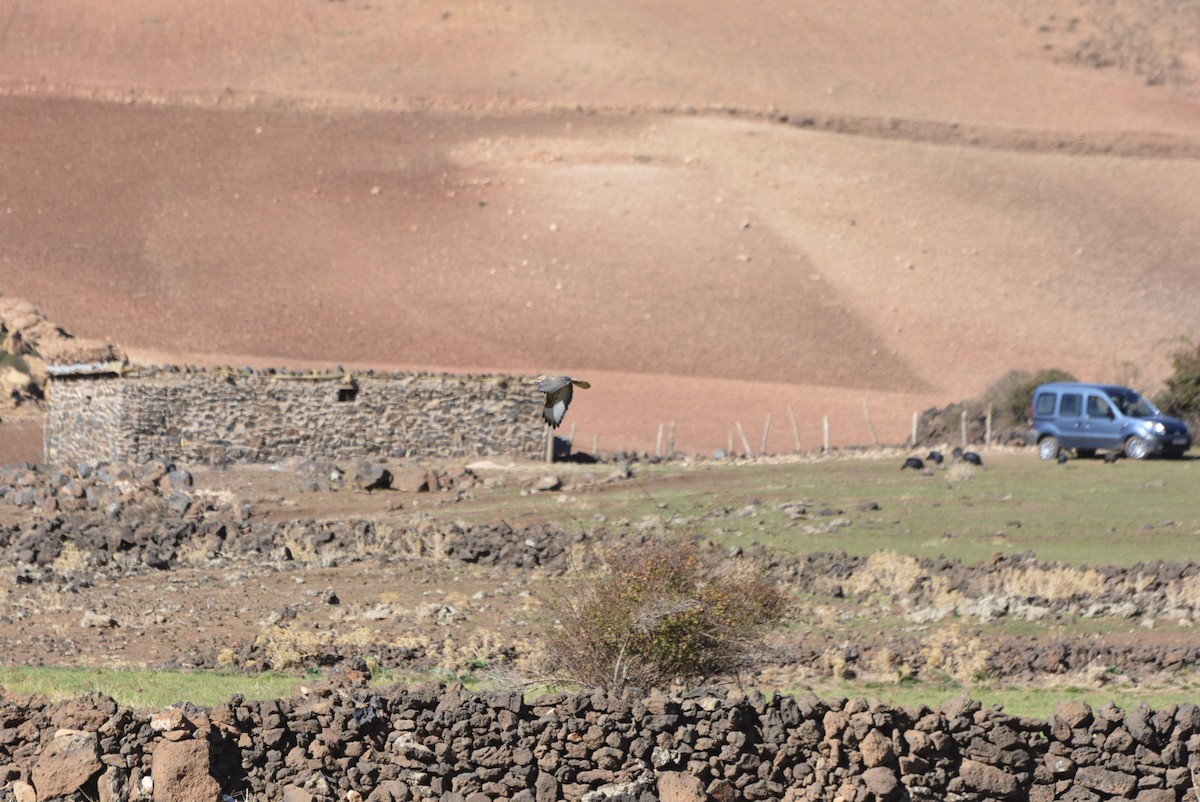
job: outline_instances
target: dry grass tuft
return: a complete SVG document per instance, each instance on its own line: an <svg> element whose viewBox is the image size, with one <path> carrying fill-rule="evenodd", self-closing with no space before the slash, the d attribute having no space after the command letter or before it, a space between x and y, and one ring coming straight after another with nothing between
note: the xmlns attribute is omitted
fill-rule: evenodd
<svg viewBox="0 0 1200 802"><path fill-rule="evenodd" d="M948 467L945 473L946 478L950 481L955 482L967 481L971 479L975 476L977 469L974 465L966 462L955 462Z"/></svg>
<svg viewBox="0 0 1200 802"><path fill-rule="evenodd" d="M1165 607L1172 607L1192 610L1194 615L1196 611L1200 610L1200 576L1187 576L1179 579L1171 583L1165 590L1168 603Z"/></svg>
<svg viewBox="0 0 1200 802"><path fill-rule="evenodd" d="M1037 567L1000 571L998 591L1025 598L1042 598L1052 601L1060 601L1095 594L1105 585L1105 576L1094 569L1060 565L1046 568Z"/></svg>
<svg viewBox="0 0 1200 802"><path fill-rule="evenodd" d="M866 667L872 678L880 682L895 685L915 676L916 669L904 661L903 656L885 646L870 653Z"/></svg>
<svg viewBox="0 0 1200 802"><path fill-rule="evenodd" d="M927 575L914 557L893 552L882 551L871 554L864 567L853 575L844 585L845 589L857 595L883 594L890 597L902 597L913 592Z"/></svg>
<svg viewBox="0 0 1200 802"><path fill-rule="evenodd" d="M67 541L63 544L59 553L50 566L55 572L65 576L73 576L87 567L87 553L81 550L72 542Z"/></svg>
<svg viewBox="0 0 1200 802"><path fill-rule="evenodd" d="M282 671L302 669L307 663L319 656L323 645L328 644L328 637L299 627L283 627L273 626L265 629L257 640L263 649L265 657L273 669Z"/></svg>
<svg viewBox="0 0 1200 802"><path fill-rule="evenodd" d="M973 684L987 678L988 674L987 662L990 654L979 637L965 636L959 627L945 627L934 630L929 637L925 639L921 653L929 670L943 672L965 686Z"/></svg>

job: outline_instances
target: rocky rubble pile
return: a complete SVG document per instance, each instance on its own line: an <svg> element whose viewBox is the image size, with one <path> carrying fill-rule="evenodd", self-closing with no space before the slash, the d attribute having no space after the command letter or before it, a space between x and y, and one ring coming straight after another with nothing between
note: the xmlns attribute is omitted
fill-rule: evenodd
<svg viewBox="0 0 1200 802"><path fill-rule="evenodd" d="M135 465L112 464L105 462L57 466L28 463L9 464L0 468L0 502L47 514L82 511L100 511L110 518L145 516L162 512L177 516L232 509L235 505L226 504L223 510L211 494L197 491L192 473L166 461L154 459ZM297 488L303 492L324 492L395 490L412 494L448 490L466 491L480 482L468 468L447 471L416 465L384 464L375 460L362 459L337 462L307 459L283 461L272 468L294 477ZM253 505L244 502L236 505L239 518L250 517Z"/></svg>
<svg viewBox="0 0 1200 802"><path fill-rule="evenodd" d="M733 800L1049 800L1177 802L1189 793L1200 744L1200 709L1190 704L1154 711L1142 705L1128 711L1064 701L1049 721L1014 717L963 698L937 711L924 706L898 709L858 700L779 696L701 689L678 695L649 693L554 695L527 702L518 692L470 693L461 687L371 688L363 672L347 671L339 684L325 685L289 699L252 702L238 697L212 709L183 705L147 715L96 695L58 703L7 698L0 702L0 768L4 799L195 800L262 798L289 802L435 800L446 802L551 802L562 799L640 802L729 802Z"/></svg>
<svg viewBox="0 0 1200 802"><path fill-rule="evenodd" d="M84 510L101 512L110 517L116 517L130 504L146 505L151 500L163 500L166 504L158 509L180 516L192 509L194 501L192 493L193 477L189 472L162 461L152 460L136 467L86 464L50 468L32 463L18 463L0 467L0 502L51 514Z"/></svg>
<svg viewBox="0 0 1200 802"><path fill-rule="evenodd" d="M0 297L0 336L3 340L3 349L14 356L36 355L53 364L90 363L116 361L123 361L127 358L120 349L112 344L97 340L76 338L44 317L41 311L28 302L20 299Z"/></svg>
<svg viewBox="0 0 1200 802"><path fill-rule="evenodd" d="M550 526L530 526L518 531L506 524L461 526L451 523L424 522L411 526L392 526L367 520L260 522L235 520L214 514L181 520L155 516L129 521L113 521L104 516L79 517L57 516L0 527L0 556L18 569L18 581L25 584L71 580L76 573L106 577L199 564L214 567L233 562L263 563L280 570L333 566L365 559L383 562L419 559L450 560L470 564L565 571L567 550L586 536L564 533ZM61 564L60 558L68 551L82 556L82 566ZM309 556L307 565L298 557L300 545Z"/></svg>
<svg viewBox="0 0 1200 802"><path fill-rule="evenodd" d="M0 404L12 404L18 406L28 401L42 402L48 374L48 365L67 365L83 363L124 363L127 358L120 348L102 341L76 338L51 322L35 307L27 301L0 296L0 349L15 359L8 359L0 369Z"/></svg>
<svg viewBox="0 0 1200 802"><path fill-rule="evenodd" d="M988 442L988 418L986 406L981 401L966 401L939 408L929 408L921 414L917 424L918 437L914 447L938 447L946 443L981 444ZM992 421L991 444L1008 445L1025 445L1028 426L1022 421L1017 421L999 415Z"/></svg>

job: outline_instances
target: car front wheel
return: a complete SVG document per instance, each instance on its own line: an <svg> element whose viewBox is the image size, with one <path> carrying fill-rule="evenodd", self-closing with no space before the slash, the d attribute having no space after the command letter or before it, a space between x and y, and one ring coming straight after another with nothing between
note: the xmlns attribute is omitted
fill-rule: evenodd
<svg viewBox="0 0 1200 802"><path fill-rule="evenodd" d="M1039 441L1038 445L1039 455L1042 460L1054 460L1058 455L1060 448L1057 438L1051 436L1047 436Z"/></svg>
<svg viewBox="0 0 1200 802"><path fill-rule="evenodd" d="M1125 445L1125 453L1130 458L1139 460L1144 459L1150 454L1151 450L1150 443L1144 438L1133 436L1126 440Z"/></svg>

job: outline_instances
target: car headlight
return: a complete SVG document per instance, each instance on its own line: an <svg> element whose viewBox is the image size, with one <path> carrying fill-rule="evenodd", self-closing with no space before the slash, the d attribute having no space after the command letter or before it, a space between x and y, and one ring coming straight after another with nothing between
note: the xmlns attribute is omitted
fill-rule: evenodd
<svg viewBox="0 0 1200 802"><path fill-rule="evenodd" d="M1166 428L1164 424L1160 422L1153 422L1150 427L1151 431L1157 434L1162 435L1166 433Z"/></svg>

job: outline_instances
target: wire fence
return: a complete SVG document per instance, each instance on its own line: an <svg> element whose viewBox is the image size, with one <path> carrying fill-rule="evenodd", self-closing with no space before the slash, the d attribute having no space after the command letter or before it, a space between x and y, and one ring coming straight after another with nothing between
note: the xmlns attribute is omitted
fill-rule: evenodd
<svg viewBox="0 0 1200 802"><path fill-rule="evenodd" d="M982 417L965 409L958 410L956 431L951 432L944 415L936 427L928 426L929 431L922 431L922 414L916 411L912 413L910 433L903 442L885 443L881 441L869 403L864 396L860 405L870 442L849 446L834 446L834 432L829 414L822 415L820 441L806 447L795 410L790 404L784 406L792 439L792 449L771 451L769 447L773 418L772 413L766 413L756 451L741 420L734 420L728 431L725 446L713 453L718 458L752 458L792 454L805 455L831 453L841 448L915 447L928 441L951 446L986 445L1001 444L994 430L994 410L990 404L982 413ZM677 421L658 422L653 452L643 452L645 456L666 459L679 457L676 449ZM546 462L554 462L576 453L576 427L573 423L567 435L556 435L547 428ZM593 434L590 451L584 453L597 460L620 453L628 453L624 450L601 452L599 434Z"/></svg>

